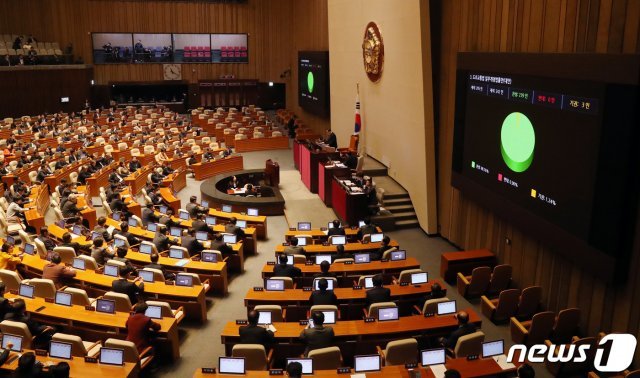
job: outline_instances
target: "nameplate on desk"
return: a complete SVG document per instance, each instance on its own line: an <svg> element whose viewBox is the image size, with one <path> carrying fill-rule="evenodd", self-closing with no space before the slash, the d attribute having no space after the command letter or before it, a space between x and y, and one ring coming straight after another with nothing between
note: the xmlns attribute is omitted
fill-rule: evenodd
<svg viewBox="0 0 640 378"><path fill-rule="evenodd" d="M325 246L329 246L329 243L327 242L323 242L322 245Z"/></svg>
<svg viewBox="0 0 640 378"><path fill-rule="evenodd" d="M280 375L284 375L284 370L282 369L270 369L269 371L269 375L271 376Z"/></svg>
<svg viewBox="0 0 640 378"><path fill-rule="evenodd" d="M399 285L399 286L403 287L401 286L408 286L409 284L409 282L400 282Z"/></svg>
<svg viewBox="0 0 640 378"><path fill-rule="evenodd" d="M286 247L286 246L290 246L290 243L284 242L281 244Z"/></svg>
<svg viewBox="0 0 640 378"><path fill-rule="evenodd" d="M48 303L54 303L54 298L45 298L45 302Z"/></svg>
<svg viewBox="0 0 640 378"><path fill-rule="evenodd" d="M422 286L419 284L414 284L413 286L416 288L420 288Z"/></svg>
<svg viewBox="0 0 640 378"><path fill-rule="evenodd" d="M405 366L406 369L414 369L418 367L417 363L406 363Z"/></svg>
<svg viewBox="0 0 640 378"><path fill-rule="evenodd" d="M90 306L85 306L85 310L90 311L95 311L95 308L89 305Z"/></svg>
<svg viewBox="0 0 640 378"><path fill-rule="evenodd" d="M365 319L364 317L364 322L367 323L371 323L375 322L376 319L372 317L366 317Z"/></svg>
<svg viewBox="0 0 640 378"><path fill-rule="evenodd" d="M347 265L351 265L355 262L351 261L345 261L344 264Z"/></svg>
<svg viewBox="0 0 640 378"><path fill-rule="evenodd" d="M358 285L354 285L353 288L353 290L362 290L362 286Z"/></svg>
<svg viewBox="0 0 640 378"><path fill-rule="evenodd" d="M356 226L351 226L350 228L353 230L357 230L359 228Z"/></svg>
<svg viewBox="0 0 640 378"><path fill-rule="evenodd" d="M324 232L325 231L327 231L327 228L325 227L321 227L320 230Z"/></svg>
<svg viewBox="0 0 640 378"><path fill-rule="evenodd" d="M385 259L384 259L379 260L383 263L389 262L389 259L387 258Z"/></svg>
<svg viewBox="0 0 640 378"><path fill-rule="evenodd" d="M262 287L255 287L254 286L253 291L259 292L264 291L264 288Z"/></svg>
<svg viewBox="0 0 640 378"><path fill-rule="evenodd" d="M312 266L316 264L312 261L305 261L305 265L308 266Z"/></svg>
<svg viewBox="0 0 640 378"><path fill-rule="evenodd" d="M236 325L247 325L248 323L248 321L246 320L236 320Z"/></svg>
<svg viewBox="0 0 640 378"><path fill-rule="evenodd" d="M39 349L35 349L35 355L40 356L47 356L47 350Z"/></svg>
<svg viewBox="0 0 640 378"><path fill-rule="evenodd" d="M97 363L98 361L99 360L95 357L91 357L85 356L84 359L85 363Z"/></svg>
<svg viewBox="0 0 640 378"><path fill-rule="evenodd" d="M216 368L206 368L202 367L201 370L202 374L216 374Z"/></svg>
<svg viewBox="0 0 640 378"><path fill-rule="evenodd" d="M308 325L308 320L299 320L299 325L304 325L304 326Z"/></svg>
<svg viewBox="0 0 640 378"><path fill-rule="evenodd" d="M468 361L471 361L478 360L479 356L477 355L468 355L467 358Z"/></svg>
<svg viewBox="0 0 640 378"><path fill-rule="evenodd" d="M38 308L33 311L35 312L39 312L43 310L44 308L45 310L45 306L42 306L38 307Z"/></svg>
<svg viewBox="0 0 640 378"><path fill-rule="evenodd" d="M267 265L274 266L276 265L275 261L269 261L268 260Z"/></svg>
<svg viewBox="0 0 640 378"><path fill-rule="evenodd" d="M303 291L306 292L308 292L313 291L313 287L303 287Z"/></svg>
<svg viewBox="0 0 640 378"><path fill-rule="evenodd" d="M435 315L435 313L430 312L428 313L424 313L424 317L434 317Z"/></svg>
<svg viewBox="0 0 640 378"><path fill-rule="evenodd" d="M297 229L295 228L289 228L289 231L297 231Z"/></svg>
<svg viewBox="0 0 640 378"><path fill-rule="evenodd" d="M10 292L10 293L14 295L18 295L18 293L19 295L18 290L12 289L8 291Z"/></svg>
<svg viewBox="0 0 640 378"><path fill-rule="evenodd" d="M166 282L165 280L165 285L172 286L175 284L173 281L171 281L167 280Z"/></svg>
<svg viewBox="0 0 640 378"><path fill-rule="evenodd" d="M365 240L361 241L361 244L369 244L369 241L368 240Z"/></svg>
<svg viewBox="0 0 640 378"><path fill-rule="evenodd" d="M348 367L340 367L338 368L337 369L337 374L349 374L351 373L351 369Z"/></svg>

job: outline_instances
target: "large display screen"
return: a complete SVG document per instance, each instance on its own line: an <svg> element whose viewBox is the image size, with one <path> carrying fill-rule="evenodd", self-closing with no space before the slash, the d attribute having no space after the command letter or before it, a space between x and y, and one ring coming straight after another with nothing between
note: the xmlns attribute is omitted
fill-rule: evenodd
<svg viewBox="0 0 640 378"><path fill-rule="evenodd" d="M616 260L629 254L637 205L637 156L632 154L638 119L637 106L630 105L638 99L638 86L597 77L598 62L589 62L588 57L556 56L554 61L545 61L539 56L529 53L528 62L511 54L467 54L460 60L457 75L456 108L452 176L452 184L468 195L519 226L525 232L581 263L588 262L599 273L610 275L602 265L615 266ZM577 63L582 64L581 72L571 75L571 68ZM595 73L585 72L592 65Z"/></svg>
<svg viewBox="0 0 640 378"><path fill-rule="evenodd" d="M327 51L311 52L306 52L300 51L298 57L298 84L299 104L302 108L311 113L322 116L328 116L330 112L329 89L329 54Z"/></svg>

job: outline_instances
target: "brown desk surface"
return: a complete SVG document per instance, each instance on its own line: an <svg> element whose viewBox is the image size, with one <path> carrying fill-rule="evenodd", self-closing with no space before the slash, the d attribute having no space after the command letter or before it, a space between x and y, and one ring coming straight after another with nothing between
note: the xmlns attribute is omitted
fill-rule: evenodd
<svg viewBox="0 0 640 378"><path fill-rule="evenodd" d="M357 242L355 243L346 243L344 246L346 252L362 252L373 251L377 250L382 246L382 242L375 242L364 244ZM328 253L326 254L336 253L336 245L327 245L316 244L312 245L308 245L303 247L307 254L312 253ZM286 247L281 244L276 246L275 253L283 253ZM399 247L398 241L391 240L390 247Z"/></svg>
<svg viewBox="0 0 640 378"><path fill-rule="evenodd" d="M416 269L420 267L420 263L413 257L409 257L405 260L384 262L378 261L373 261L369 263L357 264L351 264L335 263L331 265L330 272L342 276L346 276L352 273L359 273L366 274L369 272L374 272L379 273L388 270L392 270L396 271L406 269ZM301 269L303 276L308 276L320 273L320 265L295 264L295 266ZM271 276L273 273L274 265L264 265L262 271L262 276L264 277Z"/></svg>
<svg viewBox="0 0 640 378"><path fill-rule="evenodd" d="M328 238L327 231L323 231L321 228L316 228L308 231L294 230L288 230L285 234L285 238L288 239L295 236L302 235L309 235L315 238L323 239L324 238ZM354 229L347 226L344 230L347 237L354 237L357 235L358 229ZM378 226L378 231L382 232L381 231Z"/></svg>
<svg viewBox="0 0 640 378"><path fill-rule="evenodd" d="M455 261L472 259L483 258L488 258L495 257L494 253L487 249L480 249L478 250L460 251L450 252L446 252L441 255L443 260L445 259L450 262Z"/></svg>

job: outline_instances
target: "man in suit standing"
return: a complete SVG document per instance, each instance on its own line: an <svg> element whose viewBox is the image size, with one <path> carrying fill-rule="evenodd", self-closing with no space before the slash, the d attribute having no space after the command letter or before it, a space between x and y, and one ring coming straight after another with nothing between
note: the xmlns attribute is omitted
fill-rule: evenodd
<svg viewBox="0 0 640 378"><path fill-rule="evenodd" d="M342 228L339 220L333 220L332 223L333 227L329 229L327 234L328 236L339 235L346 235L344 228Z"/></svg>
<svg viewBox="0 0 640 378"><path fill-rule="evenodd" d="M281 277L288 277L292 278L301 277L301 270L293 265L287 265L287 255L282 254L278 256L279 264L275 265L273 270L274 276Z"/></svg>
<svg viewBox="0 0 640 378"><path fill-rule="evenodd" d="M366 299L367 307L374 303L387 302L391 301L390 290L391 289L383 287L383 278L381 274L376 274L372 279L374 287L366 291Z"/></svg>
<svg viewBox="0 0 640 378"><path fill-rule="evenodd" d="M452 332L449 336L440 340L442 345L446 348L454 349L456 345L459 338L466 335L476 332L477 329L475 325L469 323L469 315L464 311L459 311L456 315L458 322L458 328Z"/></svg>
<svg viewBox="0 0 640 378"><path fill-rule="evenodd" d="M258 325L259 315L257 311L253 310L248 313L248 325L239 327L240 343L243 344L262 344L267 352L275 341L273 332Z"/></svg>
<svg viewBox="0 0 640 378"><path fill-rule="evenodd" d="M324 321L324 312L318 311L313 313L312 318L314 325L312 328L307 328L302 331L299 337L302 342L306 344L306 348L304 354L306 358L309 352L313 350L333 346L334 332L332 327L323 325Z"/></svg>
<svg viewBox="0 0 640 378"><path fill-rule="evenodd" d="M144 283L141 277L136 277L133 281L129 281L130 276L132 272L131 268L127 266L119 268L120 279L114 280L112 283L112 289L114 292L126 294L129 298L132 304L138 303L138 296L144 293Z"/></svg>
<svg viewBox="0 0 640 378"><path fill-rule="evenodd" d="M305 251L303 247L299 246L298 245L298 238L296 237L292 237L289 242L289 246L285 247L284 252L285 254L289 254L293 255L296 254L305 254Z"/></svg>

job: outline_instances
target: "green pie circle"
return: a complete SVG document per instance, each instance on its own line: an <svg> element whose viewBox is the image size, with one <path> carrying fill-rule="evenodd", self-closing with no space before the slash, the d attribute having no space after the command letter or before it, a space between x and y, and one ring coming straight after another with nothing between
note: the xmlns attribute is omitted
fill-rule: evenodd
<svg viewBox="0 0 640 378"><path fill-rule="evenodd" d="M314 84L314 77L312 72L309 72L307 76L307 82L309 94L313 92Z"/></svg>
<svg viewBox="0 0 640 378"><path fill-rule="evenodd" d="M502 124L501 133L501 142L500 144L502 157L507 166L513 171L518 173L526 171L530 166L533 160L535 145L535 132L532 123L526 115L518 112L513 112L506 117Z"/></svg>

